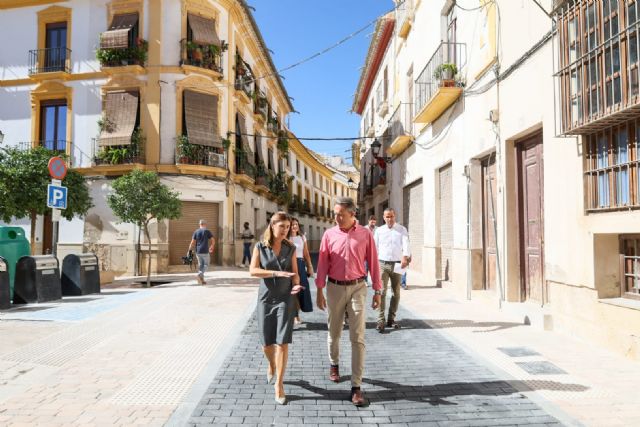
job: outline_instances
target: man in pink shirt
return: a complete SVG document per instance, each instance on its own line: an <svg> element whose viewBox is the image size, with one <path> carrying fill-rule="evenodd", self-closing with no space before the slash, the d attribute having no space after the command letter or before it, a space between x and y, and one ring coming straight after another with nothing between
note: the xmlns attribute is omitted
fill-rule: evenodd
<svg viewBox="0 0 640 427"><path fill-rule="evenodd" d="M331 381L339 382L339 346L346 309L349 319L350 338L352 349L351 401L355 406L365 406L364 395L361 388L365 359L366 282L365 260L369 264L374 293L372 308L377 309L380 304L382 285L376 249L372 234L366 226L359 225L355 220L356 208L353 199L339 196L334 207L335 220L337 225L324 233L320 246L316 280L318 309L325 310L328 306L328 341L330 365L329 377ZM326 301L323 291L326 284L327 290Z"/></svg>

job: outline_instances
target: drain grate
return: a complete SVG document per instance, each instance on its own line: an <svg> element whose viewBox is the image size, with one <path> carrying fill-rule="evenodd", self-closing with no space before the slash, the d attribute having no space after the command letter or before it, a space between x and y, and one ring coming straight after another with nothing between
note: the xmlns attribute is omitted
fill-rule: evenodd
<svg viewBox="0 0 640 427"><path fill-rule="evenodd" d="M552 363L547 361L537 361L533 362L517 362L515 363L528 373L534 375L547 375L564 374L568 373Z"/></svg>
<svg viewBox="0 0 640 427"><path fill-rule="evenodd" d="M511 357L516 357L537 356L541 354L529 348L525 347L499 347L498 350L502 352Z"/></svg>

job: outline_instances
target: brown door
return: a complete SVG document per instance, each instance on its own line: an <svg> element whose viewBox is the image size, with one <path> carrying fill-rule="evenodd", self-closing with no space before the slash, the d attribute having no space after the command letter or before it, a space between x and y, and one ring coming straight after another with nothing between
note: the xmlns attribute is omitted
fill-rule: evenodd
<svg viewBox="0 0 640 427"><path fill-rule="evenodd" d="M439 234L440 258L440 279L444 281L451 281L452 263L453 231L453 214L452 210L453 206L452 183L452 165L450 164L439 170L439 221L440 225Z"/></svg>
<svg viewBox="0 0 640 427"><path fill-rule="evenodd" d="M51 214L49 210L43 217L43 224L42 247L42 254L51 254L53 247L53 224Z"/></svg>
<svg viewBox="0 0 640 427"><path fill-rule="evenodd" d="M194 231L199 227L198 223L201 218L207 220L207 227L213 234L216 244L215 254L211 258L211 264L215 265L220 263L221 259L221 248L219 244L220 240L218 222L218 213L219 205L216 203L194 202L187 201L182 203L182 213L180 218L176 220L171 220L169 224L169 265L182 265L181 257L185 256L191 240Z"/></svg>
<svg viewBox="0 0 640 427"><path fill-rule="evenodd" d="M525 299L542 303L544 296L543 288L544 280L544 273L543 248L544 242L543 229L543 179L542 134L540 133L519 142L517 147L518 163L518 189L519 211L520 262L522 294Z"/></svg>
<svg viewBox="0 0 640 427"><path fill-rule="evenodd" d="M483 249L484 271L484 289L491 290L496 290L496 268L497 264L496 239L496 214L497 209L496 186L496 179L495 172L496 168L495 159L495 153L482 161L483 200Z"/></svg>

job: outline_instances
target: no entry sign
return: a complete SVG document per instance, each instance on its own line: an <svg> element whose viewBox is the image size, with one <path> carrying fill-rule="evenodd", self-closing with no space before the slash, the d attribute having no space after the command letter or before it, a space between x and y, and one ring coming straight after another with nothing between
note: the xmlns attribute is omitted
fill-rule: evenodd
<svg viewBox="0 0 640 427"><path fill-rule="evenodd" d="M61 157L55 156L50 159L48 163L48 169L51 177L59 180L63 180L67 173L67 167L65 162Z"/></svg>

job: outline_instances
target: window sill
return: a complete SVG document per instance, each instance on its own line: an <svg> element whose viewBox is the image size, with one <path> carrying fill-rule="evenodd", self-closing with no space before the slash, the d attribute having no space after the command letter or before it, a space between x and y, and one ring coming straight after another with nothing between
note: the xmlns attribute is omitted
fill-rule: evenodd
<svg viewBox="0 0 640 427"><path fill-rule="evenodd" d="M600 303L626 308L640 311L640 300L628 298L618 297L620 298L615 298L599 299L598 302Z"/></svg>

